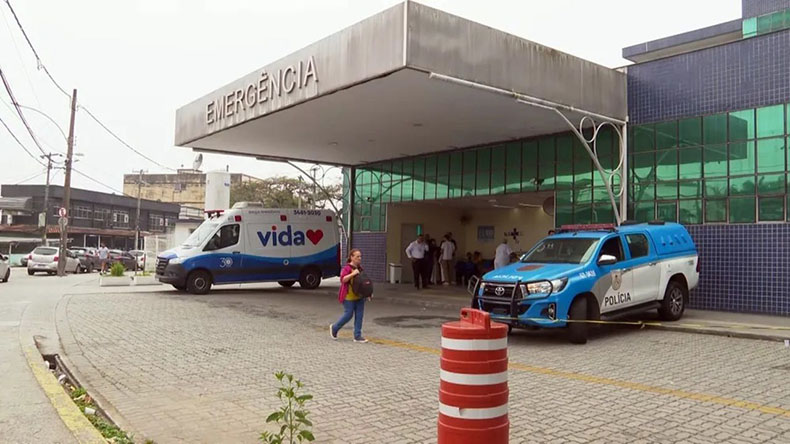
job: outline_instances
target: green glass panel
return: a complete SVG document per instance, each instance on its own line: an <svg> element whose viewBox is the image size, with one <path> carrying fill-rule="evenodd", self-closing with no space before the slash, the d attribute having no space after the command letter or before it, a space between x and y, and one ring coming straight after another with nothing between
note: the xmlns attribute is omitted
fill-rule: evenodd
<svg viewBox="0 0 790 444"><path fill-rule="evenodd" d="M556 206L568 206L573 204L573 198L574 190L557 190L555 195L556 197Z"/></svg>
<svg viewBox="0 0 790 444"><path fill-rule="evenodd" d="M679 222L685 224L702 224L702 200L696 199L698 200L682 200L678 202L679 210Z"/></svg>
<svg viewBox="0 0 790 444"><path fill-rule="evenodd" d="M737 198L730 198L729 205L729 221L732 223L754 223L756 217L755 210L756 210L754 197L741 197Z"/></svg>
<svg viewBox="0 0 790 444"><path fill-rule="evenodd" d="M450 167L449 176L460 176L463 172L463 153L452 153L450 159Z"/></svg>
<svg viewBox="0 0 790 444"><path fill-rule="evenodd" d="M759 195L784 194L785 192L785 176L785 173L775 174L757 175L757 187Z"/></svg>
<svg viewBox="0 0 790 444"><path fill-rule="evenodd" d="M477 151L467 151L463 153L463 174L472 174L476 173L477 169Z"/></svg>
<svg viewBox="0 0 790 444"><path fill-rule="evenodd" d="M448 198L449 192L449 176L437 176L436 193L436 199L444 199Z"/></svg>
<svg viewBox="0 0 790 444"><path fill-rule="evenodd" d="M611 156L614 151L614 144L615 138L612 130L608 127L604 127L599 132L595 140L596 150L599 157ZM571 136L560 136L558 139L558 154L559 152L559 147L560 139Z"/></svg>
<svg viewBox="0 0 790 444"><path fill-rule="evenodd" d="M656 199L660 200L673 199L677 199L678 195L678 182L658 182L656 185Z"/></svg>
<svg viewBox="0 0 790 444"><path fill-rule="evenodd" d="M784 115L784 105L776 105L757 109L757 138L780 136L784 135L785 131L784 124L785 120Z"/></svg>
<svg viewBox="0 0 790 444"><path fill-rule="evenodd" d="M727 138L727 114L719 114L717 115L704 116L703 121L703 142L706 144L717 144L726 142Z"/></svg>
<svg viewBox="0 0 790 444"><path fill-rule="evenodd" d="M614 216L614 212L611 205L602 205L598 204L592 208L592 223L613 223L615 219Z"/></svg>
<svg viewBox="0 0 790 444"><path fill-rule="evenodd" d="M676 147L678 146L678 121L670 121L668 122L657 123L655 126L656 138L656 147L658 150Z"/></svg>
<svg viewBox="0 0 790 444"><path fill-rule="evenodd" d="M760 173L785 171L785 138L773 138L771 139L762 139L757 142L757 171Z"/></svg>
<svg viewBox="0 0 790 444"><path fill-rule="evenodd" d="M727 188L728 184L726 179L706 179L705 182L705 198L720 197L727 197Z"/></svg>
<svg viewBox="0 0 790 444"><path fill-rule="evenodd" d="M634 205L634 219L640 222L645 222L655 220L655 204L652 200L648 202L639 202Z"/></svg>
<svg viewBox="0 0 790 444"><path fill-rule="evenodd" d="M382 231L381 218L381 205L371 205L370 231Z"/></svg>
<svg viewBox="0 0 790 444"><path fill-rule="evenodd" d="M413 166L414 168L412 176L413 178L413 200L423 200L425 191L424 187L425 169L425 158L418 158L413 161Z"/></svg>
<svg viewBox="0 0 790 444"><path fill-rule="evenodd" d="M506 171L502 170L496 170L491 172L491 185L490 190L491 194L501 194L505 193Z"/></svg>
<svg viewBox="0 0 790 444"><path fill-rule="evenodd" d="M593 201L598 203L605 202L611 205L609 195L607 189L604 187L594 187L593 190Z"/></svg>
<svg viewBox="0 0 790 444"><path fill-rule="evenodd" d="M522 144L522 180L521 185L522 191L533 191L537 189L536 185L537 177L537 161L538 149L536 141L529 141Z"/></svg>
<svg viewBox="0 0 790 444"><path fill-rule="evenodd" d="M746 142L729 143L729 175L734 176L748 174L754 174L755 170L755 157L754 142L750 141Z"/></svg>
<svg viewBox="0 0 790 444"><path fill-rule="evenodd" d="M506 160L506 175L505 179L506 183L505 188L505 192L510 193L517 193L521 191L521 147L520 143L511 143L507 145Z"/></svg>
<svg viewBox="0 0 790 444"><path fill-rule="evenodd" d="M657 219L667 222L677 222L677 202L658 202L656 206L657 214Z"/></svg>
<svg viewBox="0 0 790 444"><path fill-rule="evenodd" d="M494 172L498 171L504 173L506 166L506 146L498 146L491 149L491 171Z"/></svg>
<svg viewBox="0 0 790 444"><path fill-rule="evenodd" d="M565 224L573 224L573 207L567 206L557 206L555 209L555 228Z"/></svg>
<svg viewBox="0 0 790 444"><path fill-rule="evenodd" d="M587 187L583 188L574 188L574 202L578 204L579 203L588 203L592 202L593 195L593 191L592 187Z"/></svg>
<svg viewBox="0 0 790 444"><path fill-rule="evenodd" d="M463 194L462 181L463 175L456 176L449 176L449 197L454 198L461 197Z"/></svg>
<svg viewBox="0 0 790 444"><path fill-rule="evenodd" d="M462 177L462 196L474 196L476 191L476 174L472 173L470 174L464 174Z"/></svg>
<svg viewBox="0 0 790 444"><path fill-rule="evenodd" d="M557 174L557 188L569 188L573 186L574 181L573 166L574 168L573 155L573 144L570 136L557 136L557 162L556 166Z"/></svg>
<svg viewBox="0 0 790 444"><path fill-rule="evenodd" d="M588 156L584 158L574 158L574 187L584 187L589 186L592 182L593 169L592 162Z"/></svg>
<svg viewBox="0 0 790 444"><path fill-rule="evenodd" d="M391 202L401 202L401 191L402 177L401 173L402 167L402 161L393 161L392 166L392 171L391 182L389 186L389 191L391 195Z"/></svg>
<svg viewBox="0 0 790 444"><path fill-rule="evenodd" d="M781 30L784 26L784 11L778 11L770 15L772 19L771 28L772 31Z"/></svg>
<svg viewBox="0 0 790 444"><path fill-rule="evenodd" d="M409 201L413 200L413 182L412 178L413 172L413 160L404 160L402 166L402 173L403 181L401 185L401 201Z"/></svg>
<svg viewBox="0 0 790 444"><path fill-rule="evenodd" d="M790 221L790 195L789 193L786 197L786 208L788 208L788 211L786 211L786 216L788 221Z"/></svg>
<svg viewBox="0 0 790 444"><path fill-rule="evenodd" d="M437 158L437 176L446 176L450 174L450 154L440 154Z"/></svg>
<svg viewBox="0 0 790 444"><path fill-rule="evenodd" d="M757 35L757 17L752 17L743 20L742 27L742 33L744 38L752 37Z"/></svg>
<svg viewBox="0 0 790 444"><path fill-rule="evenodd" d="M759 221L783 221L785 216L784 213L784 205L785 199L781 197L759 197Z"/></svg>
<svg viewBox="0 0 790 444"><path fill-rule="evenodd" d="M755 128L754 109L749 109L730 113L729 114L729 140L733 141L753 139L755 136ZM707 140L706 143L710 143Z"/></svg>
<svg viewBox="0 0 790 444"><path fill-rule="evenodd" d="M491 176L491 159L492 151L488 147L477 151L476 185L474 185L475 195L486 195L490 194ZM468 188L466 182L464 188ZM465 171L466 169L466 163L465 165Z"/></svg>
<svg viewBox="0 0 790 444"><path fill-rule="evenodd" d="M643 125L639 126L633 127L633 152L639 152L650 151L655 150L655 136L654 125Z"/></svg>
<svg viewBox="0 0 790 444"><path fill-rule="evenodd" d="M588 224L592 222L592 209L591 205L576 205L574 208L574 223L579 224Z"/></svg>
<svg viewBox="0 0 790 444"><path fill-rule="evenodd" d="M678 180L678 163L677 158L678 154L677 150L667 150L667 151L656 152L656 177L658 181Z"/></svg>
<svg viewBox="0 0 790 444"><path fill-rule="evenodd" d="M476 150L477 159L477 163L476 167L477 171L491 171L492 149L490 148L483 148L485 149Z"/></svg>
<svg viewBox="0 0 790 444"><path fill-rule="evenodd" d="M538 173L539 175L539 189L544 190L553 189L556 181L555 162L555 141L553 137L541 138L538 143L539 151L538 155L539 165Z"/></svg>
<svg viewBox="0 0 790 444"><path fill-rule="evenodd" d="M702 188L703 184L702 180L696 180L694 181L681 181L679 184L679 196L681 199L686 198L693 198L698 199L703 197L703 193Z"/></svg>
<svg viewBox="0 0 790 444"><path fill-rule="evenodd" d="M772 20L771 15L766 15L757 17L757 34L763 34L771 31Z"/></svg>
<svg viewBox="0 0 790 444"><path fill-rule="evenodd" d="M430 156L425 159L425 185L424 198L427 200L431 200L436 198L436 187L437 177L436 173L437 169L437 160L436 156Z"/></svg>
<svg viewBox="0 0 790 444"><path fill-rule="evenodd" d="M650 152L648 153L643 153L635 154L631 163L631 169L638 180L655 180L655 152Z"/></svg>
<svg viewBox="0 0 790 444"><path fill-rule="evenodd" d="M679 177L682 179L698 178L702 177L702 148L687 148L679 150Z"/></svg>
<svg viewBox="0 0 790 444"><path fill-rule="evenodd" d="M638 183L633 185L634 189L634 201L651 201L655 199L655 183Z"/></svg>
<svg viewBox="0 0 790 444"><path fill-rule="evenodd" d="M683 119L678 122L679 144L681 147L686 146L696 146L702 144L702 119L698 117Z"/></svg>
<svg viewBox="0 0 790 444"><path fill-rule="evenodd" d="M710 199L705 201L705 222L725 222L726 220L727 201L723 199L719 199L711 200Z"/></svg>
<svg viewBox="0 0 790 444"><path fill-rule="evenodd" d="M729 186L730 195L746 195L755 193L755 180L754 176L744 176L746 177L732 178L730 180L730 188Z"/></svg>
<svg viewBox="0 0 790 444"><path fill-rule="evenodd" d="M703 154L704 164L704 177L721 177L727 175L727 152L726 145L713 145L705 146Z"/></svg>

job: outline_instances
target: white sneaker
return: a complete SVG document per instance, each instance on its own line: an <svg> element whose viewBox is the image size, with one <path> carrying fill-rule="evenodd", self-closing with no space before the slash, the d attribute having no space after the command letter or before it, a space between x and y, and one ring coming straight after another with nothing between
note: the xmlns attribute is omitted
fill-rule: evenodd
<svg viewBox="0 0 790 444"><path fill-rule="evenodd" d="M330 336L333 340L337 340L339 338L333 332L333 324L330 324L329 326L329 330Z"/></svg>
<svg viewBox="0 0 790 444"><path fill-rule="evenodd" d="M357 343L366 343L370 342L365 338L364 337L357 339L355 338L353 341Z"/></svg>

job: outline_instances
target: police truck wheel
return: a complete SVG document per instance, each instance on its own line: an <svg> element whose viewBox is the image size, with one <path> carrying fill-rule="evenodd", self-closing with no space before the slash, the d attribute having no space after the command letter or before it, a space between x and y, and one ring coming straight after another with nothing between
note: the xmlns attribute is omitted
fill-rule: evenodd
<svg viewBox="0 0 790 444"><path fill-rule="evenodd" d="M576 344L584 344L587 342L588 330L588 324L583 322L568 322L568 337L570 342ZM587 320L587 299L583 297L580 297L573 301L569 310L568 317L571 320Z"/></svg>
<svg viewBox="0 0 790 444"><path fill-rule="evenodd" d="M294 285L296 281L292 280L287 280L289 281L278 281L278 284L283 287L285 288L289 288L293 286Z"/></svg>
<svg viewBox="0 0 790 444"><path fill-rule="evenodd" d="M321 273L319 269L313 268L309 268L302 271L299 281L300 287L306 289L313 289L317 288L320 284L321 280Z"/></svg>
<svg viewBox="0 0 790 444"><path fill-rule="evenodd" d="M662 320L667 321L675 321L681 318L685 309L685 302L687 299L687 290L684 285L676 281L670 281L667 286L664 297L661 303L661 306L658 311Z"/></svg>
<svg viewBox="0 0 790 444"><path fill-rule="evenodd" d="M186 284L186 289L189 293L196 294L207 294L211 288L212 282L211 276L207 271L197 270L189 274Z"/></svg>

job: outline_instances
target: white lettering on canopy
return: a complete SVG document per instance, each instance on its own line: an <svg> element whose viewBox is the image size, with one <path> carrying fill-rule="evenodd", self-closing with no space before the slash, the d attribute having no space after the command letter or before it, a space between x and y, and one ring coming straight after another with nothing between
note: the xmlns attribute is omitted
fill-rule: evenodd
<svg viewBox="0 0 790 444"><path fill-rule="evenodd" d="M284 94L289 95L296 90L300 90L308 86L310 82L317 83L318 79L314 58L312 55L306 62L300 61L296 64L282 68L271 74L263 71L258 79L240 88L222 95L206 105L206 124L216 123L271 100Z"/></svg>

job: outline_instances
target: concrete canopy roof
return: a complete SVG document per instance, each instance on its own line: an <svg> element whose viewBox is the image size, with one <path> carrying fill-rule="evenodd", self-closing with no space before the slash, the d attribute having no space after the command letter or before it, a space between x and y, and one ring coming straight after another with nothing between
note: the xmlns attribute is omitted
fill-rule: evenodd
<svg viewBox="0 0 790 444"><path fill-rule="evenodd" d="M512 97L431 78L432 73L518 93L564 106L564 114L577 123L584 113L567 110L571 108L626 121L627 108L625 74L473 22L412 2L407 2L384 11L248 75L177 110L175 144L200 150L254 156L262 159L297 160L343 165L354 165L565 131L569 127L553 110L521 104Z"/></svg>

